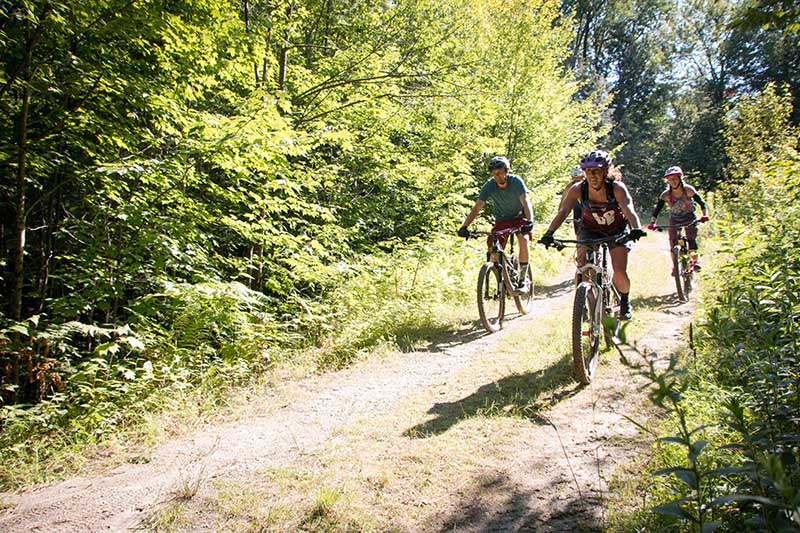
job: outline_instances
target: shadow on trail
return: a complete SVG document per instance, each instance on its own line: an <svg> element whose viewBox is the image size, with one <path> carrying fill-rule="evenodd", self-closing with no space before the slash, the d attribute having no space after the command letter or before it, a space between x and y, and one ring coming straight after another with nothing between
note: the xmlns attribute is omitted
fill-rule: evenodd
<svg viewBox="0 0 800 533"><path fill-rule="evenodd" d="M565 355L559 362L545 369L524 374L514 374L484 385L472 394L457 401L436 403L427 412L436 415L433 419L418 424L406 430L404 436L412 438L425 438L443 433L459 422L477 416L508 416L526 418L538 424L548 424L538 413L579 392L580 388L578 384L560 391L556 391L574 382L571 376L571 355Z"/></svg>
<svg viewBox="0 0 800 533"><path fill-rule="evenodd" d="M685 303L678 299L677 294L673 293L647 297L635 297L630 300L635 309L638 308L647 308L661 311L681 306Z"/></svg>
<svg viewBox="0 0 800 533"><path fill-rule="evenodd" d="M466 344L490 334L481 325L480 321L476 319L465 328L453 329L449 326L436 327L411 325L399 329L396 333L396 343L400 351L407 353L415 351L442 352L447 349ZM535 287L534 311L540 300L560 296L572 290L574 286L573 280L569 279L553 285ZM513 300L509 299L506 303L506 311L504 321L509 323L523 316L517 312ZM475 314L477 317L478 311L476 306Z"/></svg>
<svg viewBox="0 0 800 533"><path fill-rule="evenodd" d="M553 285L543 286L536 286L534 290L536 298L550 298L558 296L573 290L574 286L574 280L571 278Z"/></svg>
<svg viewBox="0 0 800 533"><path fill-rule="evenodd" d="M399 349L405 353L417 351L434 352L442 352L448 349L469 343L488 334L477 319L466 328L454 329L450 326L444 326L440 328L406 328L398 332L396 342Z"/></svg>
<svg viewBox="0 0 800 533"><path fill-rule="evenodd" d="M536 507L541 507L539 500L550 498L550 494L540 492L514 483L504 474L496 473L478 481L451 507L455 510L446 515L435 516L424 530L453 531L515 531L538 532L572 531L593 532L601 530L596 516L592 513L591 508L597 505L596 498L589 496L579 497L577 493L574 499L550 502L546 507L547 511L543 512Z"/></svg>

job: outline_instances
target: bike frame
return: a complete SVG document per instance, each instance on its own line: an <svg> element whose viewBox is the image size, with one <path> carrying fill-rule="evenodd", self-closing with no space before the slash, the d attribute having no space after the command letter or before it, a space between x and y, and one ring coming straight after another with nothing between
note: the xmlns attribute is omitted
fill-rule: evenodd
<svg viewBox="0 0 800 533"><path fill-rule="evenodd" d="M503 280L507 290L512 294L514 289L513 284L517 279L518 271L512 259L517 259L513 252L514 248L515 235L520 232L520 228L508 228L497 231L477 231L471 232L471 236L488 235L492 236L492 247L487 256L487 260L500 267L504 273ZM505 235L509 236L507 244L511 247L511 251L508 255L500 245L500 238Z"/></svg>
<svg viewBox="0 0 800 533"><path fill-rule="evenodd" d="M533 294L533 281L529 270L527 275L530 282L530 289L525 293L516 292L519 273L519 263L514 251L514 236L522 230L519 226L496 231L487 232L483 231L470 232L470 237L474 238L480 235L491 235L491 246L487 254L487 260L481 268L478 278L478 305L481 321L486 329L491 333L500 329L505 311L505 303L508 298L512 298L518 311L523 315L530 311ZM498 294L494 295L484 292L489 286L492 271L496 272L498 278ZM489 313L483 303L497 299L501 299L496 315L492 309ZM508 243L511 247L510 253L506 253L501 245L501 240L504 236L508 236Z"/></svg>
<svg viewBox="0 0 800 533"><path fill-rule="evenodd" d="M612 281L612 271L609 267L608 253L608 247L609 243L617 241L625 237L626 233L598 239L570 240L555 240L555 243L561 248L568 244L573 244L577 246L587 246L587 252L586 263L582 266L577 267L576 273L580 275L582 282L590 282L602 291L603 298L605 301L609 291L613 291L616 296L619 297L618 291Z"/></svg>
<svg viewBox="0 0 800 533"><path fill-rule="evenodd" d="M687 257L690 253L688 246L688 240L685 235L685 228L696 226L698 225L698 221L696 220L690 223L679 225L659 225L655 227L659 231L671 229L677 229L681 230L678 235L677 244L680 248L682 258L683 257Z"/></svg>
<svg viewBox="0 0 800 533"><path fill-rule="evenodd" d="M676 281L676 285L679 299L688 300L691 289L693 272L689 267L691 259L691 251L688 245L688 240L685 235L685 228L697 225L699 221L695 220L687 224L655 226L658 231L662 231L666 229L677 229L679 230L675 246L678 248L678 264L675 265L677 272L672 273ZM681 287L681 278L684 284ZM671 251L673 254L674 247Z"/></svg>
<svg viewBox="0 0 800 533"><path fill-rule="evenodd" d="M584 385L590 383L597 368L600 348L600 340L604 334L608 346L618 334L622 323L617 320L614 332L605 329L603 318L613 312L612 302L619 302L619 294L612 281L611 270L609 266L609 245L613 242L622 244L628 240L628 234L625 233L598 239L563 240L553 239L553 245L561 250L568 244L587 248L586 263L576 269L582 280L576 287L572 323L573 368L576 379Z"/></svg>

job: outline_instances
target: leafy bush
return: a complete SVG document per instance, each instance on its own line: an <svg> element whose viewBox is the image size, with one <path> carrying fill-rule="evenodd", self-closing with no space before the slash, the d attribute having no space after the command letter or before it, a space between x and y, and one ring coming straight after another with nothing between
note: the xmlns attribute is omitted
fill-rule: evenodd
<svg viewBox="0 0 800 533"><path fill-rule="evenodd" d="M740 198L729 199L721 207L724 224L720 224L723 264L716 266L706 289L707 298L703 307L703 320L696 337L697 359L679 380L674 366L665 372L649 371L650 380L657 385L654 399L661 404L668 398L673 425L677 422L678 433L660 440L684 448L686 456L677 455L667 447L659 447L656 462L646 475L668 477L648 488L649 495L659 503L653 509L664 517L639 517L651 527L677 526L691 531L759 529L775 532L800 528L800 373L798 369L800 310L800 198L791 178L800 172L800 160L772 163L751 172L744 183L764 192L756 209L760 216L741 220Z"/></svg>
<svg viewBox="0 0 800 533"><path fill-rule="evenodd" d="M97 442L127 423L140 419L143 414L159 409L167 399L193 387L202 386L202 393L214 396L223 395L229 387L256 373L270 363L269 343L279 346L280 335L267 311L267 298L238 284L197 284L168 285L161 294L150 295L135 302L132 308L134 319L131 324L116 328L103 328L74 322L47 326L42 324L15 325L4 330L4 359L32 354L28 382L35 378L50 387L49 394L42 394L36 403L4 405L0 411L0 455L4 467L0 472L2 484L14 484L15 465L33 460L43 461L66 445ZM48 369L46 382L36 367ZM32 456L31 447L38 452Z"/></svg>

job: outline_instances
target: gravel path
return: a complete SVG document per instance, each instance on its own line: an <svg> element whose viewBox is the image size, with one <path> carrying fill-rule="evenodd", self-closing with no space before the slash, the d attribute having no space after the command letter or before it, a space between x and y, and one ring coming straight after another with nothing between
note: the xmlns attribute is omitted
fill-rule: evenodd
<svg viewBox="0 0 800 533"><path fill-rule="evenodd" d="M133 528L159 504L189 488L199 480L228 476L245 476L261 468L285 465L320 447L333 432L365 418L385 414L422 388L442 383L482 354L487 353L504 335L542 317L572 298L572 285L565 281L546 290L537 300L532 314L513 317L499 334L485 335L476 327L448 338L437 339L426 351L394 354L358 364L346 370L305 378L255 401L254 415L234 423L206 426L189 437L168 442L154 450L146 464L123 464L105 476L72 479L20 493L0 493L0 501L11 505L0 516L0 531L44 531L48 532L119 531ZM622 416L638 383L617 375L601 374L594 384L543 413L535 438L507 459L522 475L497 481L520 495L510 507L498 506L493 512L469 514L470 505L478 510L498 505L496 501L482 501L479 494L467 502L452 502L425 529L450 528L467 531L501 531L516 530L563 531L597 521L603 489L603 476L616 464L626 461L626 448L605 445L611 438L635 435L637 429ZM686 304L677 310L665 308L662 326L648 334L648 343L665 351L681 342L676 333L691 316L692 307ZM661 241L648 245L654 252ZM576 485L581 497L575 499Z"/></svg>

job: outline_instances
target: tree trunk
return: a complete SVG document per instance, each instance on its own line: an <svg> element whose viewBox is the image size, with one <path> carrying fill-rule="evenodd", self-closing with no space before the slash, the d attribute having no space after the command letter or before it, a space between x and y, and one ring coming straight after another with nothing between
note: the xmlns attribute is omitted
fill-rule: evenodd
<svg viewBox="0 0 800 533"><path fill-rule="evenodd" d="M23 85L22 108L17 122L18 130L18 151L17 166L15 230L14 237L14 255L13 272L9 313L11 318L16 321L20 321L22 317L22 295L24 283L24 260L26 229L26 175L27 153L27 134L30 97L30 84L31 80L30 69L27 65ZM30 48L25 61L29 65L30 57Z"/></svg>
<svg viewBox="0 0 800 533"><path fill-rule="evenodd" d="M290 46L290 36L288 28L284 34L284 41L283 45L280 49L279 62L278 90L282 91L286 91L286 80L288 64L288 57ZM293 13L294 5L293 1L287 8L287 21L290 21Z"/></svg>

